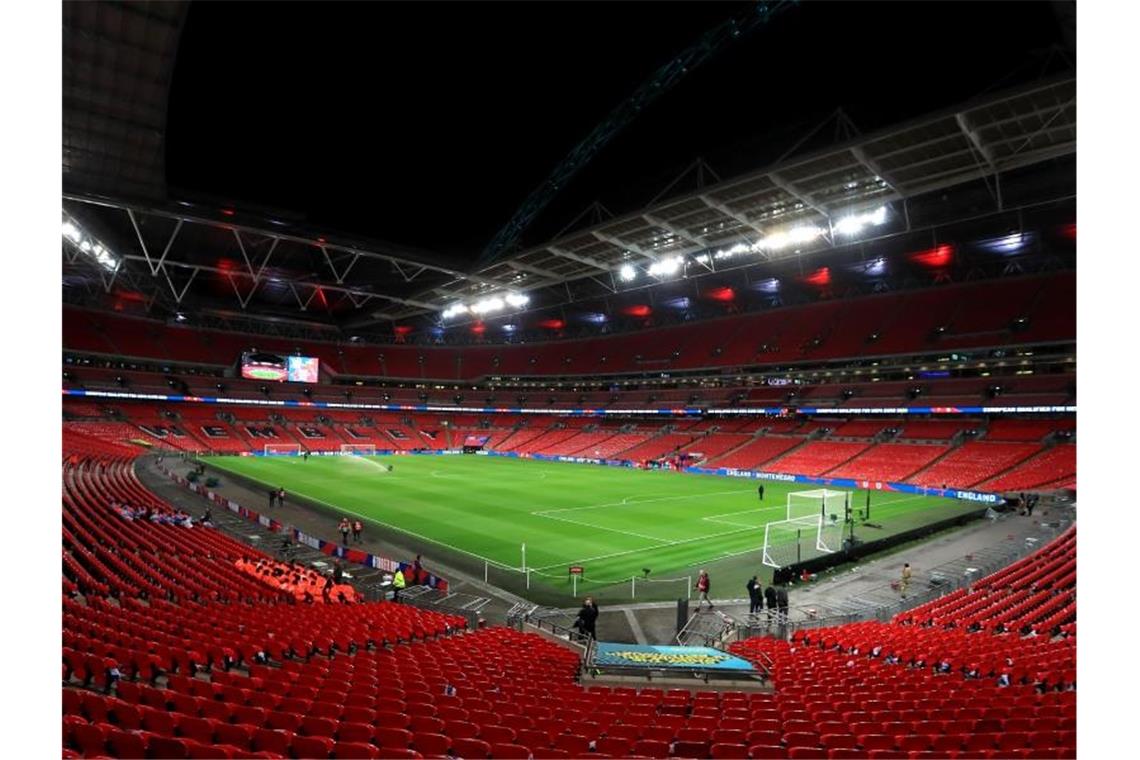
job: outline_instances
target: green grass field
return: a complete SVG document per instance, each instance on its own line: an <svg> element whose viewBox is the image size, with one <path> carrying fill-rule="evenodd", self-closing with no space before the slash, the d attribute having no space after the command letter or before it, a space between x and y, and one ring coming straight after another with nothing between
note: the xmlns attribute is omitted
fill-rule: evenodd
<svg viewBox="0 0 1140 760"><path fill-rule="evenodd" d="M209 457L204 462L263 484L279 487L341 515L357 517L410 550L422 552L429 566L432 556L480 575L486 563L490 581L518 590L523 543L532 583L563 594L569 589L568 565L585 566L585 588L593 593L611 585L628 598L631 575L643 579L643 567L659 585L642 583L645 595L672 598L685 591L683 582L666 583L660 579L694 577L701 567L739 574L760 572L765 523L785 519L787 492L817 488L802 484L767 483L764 503L758 501L756 481L709 476L496 457L466 456L314 457ZM978 505L940 498L878 492L872 495L872 522L882 527L857 526L855 533L866 541L977 510ZM851 504L862 510L866 495L856 491ZM814 552L814 532L803 540L804 550ZM334 539L336 518L331 514L326 538ZM724 590L725 596L740 596L739 590Z"/></svg>

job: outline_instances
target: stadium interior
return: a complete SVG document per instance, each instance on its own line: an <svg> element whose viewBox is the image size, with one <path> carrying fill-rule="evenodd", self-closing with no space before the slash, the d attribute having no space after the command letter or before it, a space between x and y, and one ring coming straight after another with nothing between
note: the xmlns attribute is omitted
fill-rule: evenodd
<svg viewBox="0 0 1140 760"><path fill-rule="evenodd" d="M63 756L130 758L1067 758L1076 757L1076 73L1056 70L869 131L800 128L804 142L780 156L719 173L698 159L648 202L615 215L595 209L549 236L505 231L472 260L324 227L253 203L171 192L156 145L188 3L65 3L62 340ZM552 517L623 540L565 564L527 567L544 547L521 535L521 562L490 559L479 543L384 521L383 501L403 498L405 462L430 461L438 499L507 486L448 473L452 462L493 464L492 457L533 469L531 516L591 510L592 519ZM547 472L579 466L619 476L709 480L743 495L695 564L664 525L605 523L598 509L636 505L636 480L621 481L600 503L550 501ZM374 513L301 471L311 462L377 464ZM299 483L265 509L265 480L227 465L254 460ZM589 575L599 561L628 552L644 571L603 581ZM796 538L790 560L771 559L764 526L789 523ZM791 494L840 494L836 503L793 516ZM756 605L744 592L749 575L792 599ZM595 632L578 611L587 592L604 602ZM882 506L911 500L922 506L896 524ZM775 25L798 4L759 3ZM702 601L697 568L711 568L712 597ZM97 105L110 93L137 93L109 112ZM777 518L733 516L773 508ZM363 524L350 543L348 514Z"/></svg>

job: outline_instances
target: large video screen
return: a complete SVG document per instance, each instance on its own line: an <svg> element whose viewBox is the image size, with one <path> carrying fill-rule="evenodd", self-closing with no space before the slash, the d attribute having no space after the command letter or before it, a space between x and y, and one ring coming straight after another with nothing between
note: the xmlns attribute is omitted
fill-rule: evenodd
<svg viewBox="0 0 1140 760"><path fill-rule="evenodd" d="M319 359L315 357L291 356L286 357L265 353L244 353L241 359L241 377L248 379L282 382L292 382L315 383L319 381Z"/></svg>

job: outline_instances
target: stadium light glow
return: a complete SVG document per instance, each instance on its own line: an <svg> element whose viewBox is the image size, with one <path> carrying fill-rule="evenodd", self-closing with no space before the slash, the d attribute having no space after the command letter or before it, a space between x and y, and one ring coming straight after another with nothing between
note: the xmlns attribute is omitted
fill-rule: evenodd
<svg viewBox="0 0 1140 760"><path fill-rule="evenodd" d="M676 274L680 269L682 262L680 257L668 257L670 258L661 259L651 264L648 270L649 274L656 277L664 277Z"/></svg>
<svg viewBox="0 0 1140 760"><path fill-rule="evenodd" d="M879 207L873 211L860 214L851 214L843 217L833 225L835 232L848 237L860 234L867 226L880 226L886 222L887 216L887 209L885 205Z"/></svg>
<svg viewBox="0 0 1140 760"><path fill-rule="evenodd" d="M106 246L86 233L80 226L71 219L65 217L62 223L62 237L81 252L93 259L98 265L110 272L116 272L121 262Z"/></svg>
<svg viewBox="0 0 1140 760"><path fill-rule="evenodd" d="M468 309L467 306L461 303L457 303L450 306L442 312L443 319L448 319L461 314L467 313Z"/></svg>
<svg viewBox="0 0 1140 760"><path fill-rule="evenodd" d="M619 271L619 275L622 281L628 282L634 280L636 277L636 270L631 264L624 264Z"/></svg>
<svg viewBox="0 0 1140 760"><path fill-rule="evenodd" d="M753 246L754 250L764 249L773 250L778 250L795 245L801 245L812 241L823 235L825 231L820 227L813 225L796 226L790 230L773 233L767 236Z"/></svg>
<svg viewBox="0 0 1140 760"><path fill-rule="evenodd" d="M516 293L509 293L502 296L492 296L481 299L471 304L466 304L459 302L452 304L441 312L441 317L445 320L466 314L472 314L478 316L483 316L500 311L509 306L518 309L525 308L530 302L530 297L524 294Z"/></svg>
<svg viewBox="0 0 1140 760"><path fill-rule="evenodd" d="M471 312L477 315L481 315L491 313L502 309L506 305L501 297L493 296L476 302L469 307Z"/></svg>
<svg viewBox="0 0 1140 760"><path fill-rule="evenodd" d="M1007 235L979 241L979 246L987 251L1003 255L1011 255L1019 252L1033 241L1033 232L1016 232Z"/></svg>

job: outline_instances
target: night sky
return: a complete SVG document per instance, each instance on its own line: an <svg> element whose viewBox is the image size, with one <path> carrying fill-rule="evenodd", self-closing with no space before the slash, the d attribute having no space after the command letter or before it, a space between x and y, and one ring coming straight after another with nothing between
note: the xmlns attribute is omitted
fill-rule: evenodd
<svg viewBox="0 0 1140 760"><path fill-rule="evenodd" d="M315 225L474 259L530 192L599 121L671 57L740 8L736 3L194 3L189 10L174 73L167 129L167 178L173 196L205 194L252 208L278 208L298 213ZM548 239L596 199L617 214L642 206L699 155L725 177L768 164L839 106L865 132L1041 76L1050 47L1066 44L1064 14L1049 2L804 2L720 53L646 111L565 189L528 232L526 243Z"/></svg>

